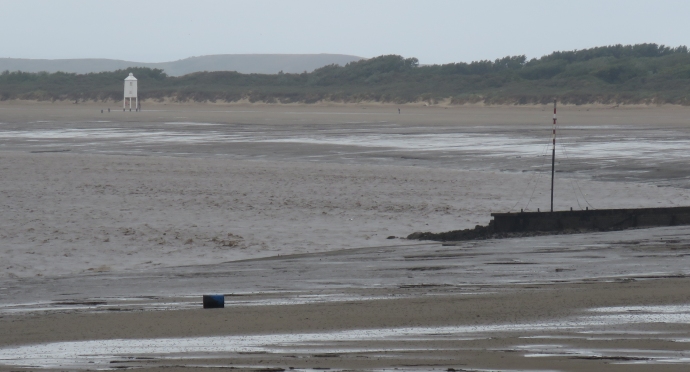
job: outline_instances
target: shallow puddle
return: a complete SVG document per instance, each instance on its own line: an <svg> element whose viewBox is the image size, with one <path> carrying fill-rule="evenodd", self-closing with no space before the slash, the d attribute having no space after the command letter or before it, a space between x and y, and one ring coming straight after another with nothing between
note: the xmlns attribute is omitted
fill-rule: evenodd
<svg viewBox="0 0 690 372"><path fill-rule="evenodd" d="M0 349L0 363L5 365L56 367L89 368L97 364L103 367L115 358L129 358L133 360L143 357L184 359L205 358L227 358L229 354L246 353L281 353L301 354L332 353L409 352L425 349L394 346L390 344L405 341L477 340L509 333L521 332L523 339L557 339L565 341L598 331L603 335L616 332L616 326L627 326L624 331L619 332L623 339L635 338L639 336L665 339L668 333L651 333L646 329L636 330L629 325L653 325L660 322L690 324L690 305L668 306L634 306L615 308L596 308L586 312L595 314L549 322L516 324L496 324L465 326L422 327L349 330L324 333L302 333L259 335L244 335L177 338L96 340L29 345ZM526 357L553 357L572 356L582 358L609 360L622 363L638 362L653 363L685 363L690 357L690 352L668 352L649 350L577 349L561 342L556 344L539 344L516 346L515 351L523 352ZM363 348L357 345L365 340L369 347Z"/></svg>
<svg viewBox="0 0 690 372"><path fill-rule="evenodd" d="M179 130L173 131L163 128L74 128L15 130L0 131L0 139L45 140L62 140L69 139L101 141L107 140L124 143L146 144L167 143L215 143L220 142L299 143L321 145L348 146L394 149L406 151L460 151L488 157L523 156L535 156L544 155L545 141L540 137L473 132L428 134L412 133L371 133L371 128L356 130L326 129L311 133L296 131L292 133L267 131L237 132L217 130L204 130L203 127L219 127L225 124L199 122L181 121L179 122L165 122L159 124L179 126ZM623 158L652 159L687 158L686 150L690 145L690 140L682 139L666 139L675 137L670 133L668 138L615 137L614 141L606 135L589 137L587 142L577 142L575 137L564 137L560 140L568 144L567 157L572 158ZM107 121L96 121L92 124L112 124L116 126L124 124ZM376 122L376 127L385 128L391 126ZM363 124L359 122L352 122L348 124ZM191 127L184 131L183 126Z"/></svg>
<svg viewBox="0 0 690 372"><path fill-rule="evenodd" d="M145 298L93 298L78 300L47 301L18 304L0 304L0 314L17 314L37 312L56 312L77 311L81 312L116 311L160 311L196 309L202 308L202 298L198 295L177 296L178 302L163 298L157 299ZM225 295L225 307L242 306L263 306L296 305L337 302L354 302L406 298L411 296L396 295L392 296L351 296L334 294L330 295L299 295L274 298L261 298L261 296L271 293L261 293L252 298L251 294L244 294L237 297L233 295Z"/></svg>

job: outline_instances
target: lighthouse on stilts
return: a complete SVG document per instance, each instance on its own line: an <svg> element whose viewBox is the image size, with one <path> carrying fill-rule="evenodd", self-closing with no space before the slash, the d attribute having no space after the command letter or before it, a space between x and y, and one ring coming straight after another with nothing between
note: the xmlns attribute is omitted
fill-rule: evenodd
<svg viewBox="0 0 690 372"><path fill-rule="evenodd" d="M135 109L139 110L138 109L137 83L137 79L133 75L133 73L129 73L129 77L125 78L124 85L124 93L123 112L126 108L127 98L129 98L129 106L130 112L132 109L132 98L136 99L135 100Z"/></svg>

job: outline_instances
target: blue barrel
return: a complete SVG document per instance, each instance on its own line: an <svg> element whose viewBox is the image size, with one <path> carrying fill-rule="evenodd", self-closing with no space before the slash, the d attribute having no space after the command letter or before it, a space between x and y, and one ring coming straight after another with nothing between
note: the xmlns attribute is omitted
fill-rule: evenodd
<svg viewBox="0 0 690 372"><path fill-rule="evenodd" d="M224 295L203 295L203 308L224 308Z"/></svg>

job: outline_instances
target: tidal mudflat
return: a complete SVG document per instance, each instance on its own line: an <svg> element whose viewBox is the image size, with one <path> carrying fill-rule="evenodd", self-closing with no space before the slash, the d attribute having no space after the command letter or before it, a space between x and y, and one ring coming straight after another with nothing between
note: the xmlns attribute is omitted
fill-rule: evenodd
<svg viewBox="0 0 690 372"><path fill-rule="evenodd" d="M550 117L547 107L426 107L369 105L317 105L311 106L146 104L144 112L100 112L101 106L13 102L0 104L0 263L0 369L32 368L81 369L138 367L179 369L236 367L250 370L270 368L365 370L487 370L685 370L690 359L687 347L690 293L686 288L690 229L681 227L445 244L400 239L413 231L446 231L488 223L490 212L548 209ZM689 109L674 107L609 108L592 106L559 108L559 139L566 146L557 153L556 209L674 206L690 205L686 145L690 142ZM219 310L197 310L202 293L226 293L227 308Z"/></svg>

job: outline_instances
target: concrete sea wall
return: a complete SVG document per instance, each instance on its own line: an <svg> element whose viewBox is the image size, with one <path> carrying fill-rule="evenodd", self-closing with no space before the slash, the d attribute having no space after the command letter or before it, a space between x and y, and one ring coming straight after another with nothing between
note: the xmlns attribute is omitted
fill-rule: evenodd
<svg viewBox="0 0 690 372"><path fill-rule="evenodd" d="M503 213L492 213L493 220L490 225L494 233L528 232L545 231L578 230L616 230L639 227L653 227L683 225L690 225L690 207L675 207L671 208L610 209L575 211L535 212Z"/></svg>

